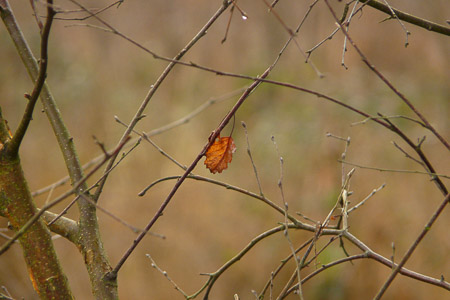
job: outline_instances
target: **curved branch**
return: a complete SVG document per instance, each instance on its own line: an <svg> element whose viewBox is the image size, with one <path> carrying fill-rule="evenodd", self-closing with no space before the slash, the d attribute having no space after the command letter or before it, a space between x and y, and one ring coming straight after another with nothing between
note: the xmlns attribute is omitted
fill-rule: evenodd
<svg viewBox="0 0 450 300"><path fill-rule="evenodd" d="M199 294L206 288L206 293L203 299L208 299L209 294L215 282L220 276L224 272L235 263L238 261L259 242L265 238L270 236L281 231L284 231L286 227L291 228L296 228L297 226L293 224L283 224L279 226L266 231L256 237L245 247L237 254L231 259L227 262L214 273L204 274L209 276L208 280L202 288L193 295L189 297L190 299L194 298Z"/></svg>
<svg viewBox="0 0 450 300"><path fill-rule="evenodd" d="M49 211L45 211L42 216L44 221L51 231L65 238L74 243L76 243L76 239L78 231L78 223L73 220L69 218L65 217L61 217L57 220L51 224L50 224L58 215Z"/></svg>
<svg viewBox="0 0 450 300"><path fill-rule="evenodd" d="M347 231L343 231L342 235L353 244L365 253L363 253L343 258L327 264L322 265L322 267L314 271L302 279L301 283L304 283L313 277L333 266L353 260L369 258L374 260L390 268L394 268L398 269L398 273L417 280L440 287L450 291L450 283L445 281L434 278L412 271L392 262L392 261L380 255L372 250L362 242L354 236ZM286 293L287 295L293 292L298 288L298 283L289 289Z"/></svg>
<svg viewBox="0 0 450 300"><path fill-rule="evenodd" d="M277 211L284 216L285 214L285 210L278 206L267 198L263 196L257 194L233 185L224 182L197 175L191 174L186 177L187 178L210 183L221 186L227 189L233 190L249 196L259 200L265 203ZM147 191L154 186L159 183L164 181L171 180L180 179L182 176L171 176L167 177L161 178L153 182L137 195L144 196ZM288 219L294 223L298 223L299 221L288 213Z"/></svg>
<svg viewBox="0 0 450 300"><path fill-rule="evenodd" d="M357 238L347 231L346 230L343 234L344 237L361 250L368 253L368 257L377 261L390 268L394 268L399 265L392 262L392 261L375 252ZM450 283L446 281L433 278L410 270L403 267L401 267L398 272L401 274L414 279L434 285L445 289L450 291Z"/></svg>
<svg viewBox="0 0 450 300"><path fill-rule="evenodd" d="M28 103L21 121L16 131L7 148L7 153L12 157L18 155L20 145L31 121L34 108L44 85L47 74L48 58L48 44L51 26L56 12L52 9L53 4L51 0L47 3L48 7L47 12L47 17L41 36L41 54L39 66L39 70L35 85L31 95L25 95L28 99Z"/></svg>

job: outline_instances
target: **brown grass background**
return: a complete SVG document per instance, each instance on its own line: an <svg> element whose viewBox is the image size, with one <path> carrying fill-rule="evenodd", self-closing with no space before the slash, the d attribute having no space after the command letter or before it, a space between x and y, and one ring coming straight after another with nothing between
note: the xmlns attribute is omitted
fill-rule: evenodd
<svg viewBox="0 0 450 300"><path fill-rule="evenodd" d="M394 169L422 170L393 147L391 140L404 145L395 135L372 123L350 127L362 117L310 95L279 87L262 84L237 113L233 135L238 149L228 170L213 176L200 163L194 172L256 192L258 188L246 150L246 138L240 122L246 121L253 155L265 195L280 205L281 198L277 183L279 176L279 158L270 139L274 135L284 162L284 193L291 212L299 211L313 219L323 220L339 194L342 173L338 160L345 146L342 142L326 137L327 132L352 139L347 159L362 165ZM238 252L255 236L283 221L283 217L256 200L217 186L187 180L152 230L168 238L146 237L119 273L119 292L122 299L183 299L165 278L151 267L145 254L149 253L180 287L190 294L198 290L207 279L199 273L213 272ZM93 134L109 148L116 144L125 129L114 121L115 114L125 123L131 119L152 84L166 65L116 36L91 28L66 25L81 24L75 21L57 21L51 34L48 82L76 144L80 159L84 163L102 153L92 138ZM410 46L404 47L405 33L396 21L379 22L387 16L366 7L353 21L349 32L374 65L405 94L445 137L449 138L449 38L408 24ZM387 187L350 216L350 230L375 251L387 257L392 255L391 242L395 243L395 259L399 261L443 198L428 176L357 169L351 183L353 205L385 182ZM269 78L289 82L327 94L371 113L412 115L405 105L363 64L352 48L346 54L347 70L340 66L344 37L339 33L313 53L311 58L326 77L320 80L293 44L288 49ZM225 71L257 76L272 62L289 35L261 1L240 0L239 4L250 17L245 22L235 13L226 43L221 44L229 14L225 13L184 59ZM172 57L192 38L221 4L220 0L126 1L118 9L113 8L100 15L120 31L159 54ZM159 184L142 197L136 195L148 184L161 177L182 174L179 169L144 141L111 175L99 204L135 227L144 228L172 187L175 181ZM248 81L223 77L178 65L154 96L136 130L148 131L183 117L212 97L220 96L247 85ZM243 299L254 299L250 290L260 291L280 261L290 253L286 239L279 234L260 243L217 281L210 299L231 299L236 292ZM371 299L390 273L389 269L372 261L361 260L330 269L304 285L305 299ZM33 191L66 176L66 170L57 144L45 115L38 107L20 153L25 172ZM235 96L211 107L186 124L153 138L157 144L183 164L189 165L203 146L207 138L236 100ZM24 92L31 92L32 84L3 26L0 32L0 105L13 130L17 126L25 105ZM447 208L407 264L408 268L430 276L450 278L449 210ZM37 299L28 278L19 245L0 256L0 283L17 299ZM59 237L54 244L77 299L92 299L89 282L81 256L72 244ZM118 261L135 238L135 233L99 211L103 241L112 265ZM304 50L310 49L336 28L324 3L319 1L299 33L298 42ZM383 299L446 299L447 291L399 275ZM449 16L449 5L445 0L425 1L390 0L391 6L443 24ZM397 122L414 139L427 135L424 149L439 173L450 173L449 154L429 132L406 121ZM11 1L23 31L36 54L39 46L38 30L27 1ZM276 10L290 28L295 28L307 9L310 1L281 1ZM328 248L317 260L318 265L344 256L337 244ZM275 291L280 291L293 269L291 264L275 282ZM67 186L36 198L38 206L64 192ZM290 232L297 246L311 236L309 232ZM91 7L102 7L110 1L84 2ZM75 8L66 1L56 1L63 9ZM340 14L344 5L331 1ZM359 253L354 247L347 245L350 254ZM76 208L67 216L77 218ZM6 227L6 221L0 218L0 227ZM303 275L316 269L313 264Z"/></svg>

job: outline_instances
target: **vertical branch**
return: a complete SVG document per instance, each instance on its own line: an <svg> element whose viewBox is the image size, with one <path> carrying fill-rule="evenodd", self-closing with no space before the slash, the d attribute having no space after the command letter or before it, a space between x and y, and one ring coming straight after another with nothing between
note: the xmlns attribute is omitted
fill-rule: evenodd
<svg viewBox="0 0 450 300"><path fill-rule="evenodd" d="M261 197L265 198L264 193L263 195L262 187L260 181L255 163L254 163L250 148L249 138L248 135L247 126L243 120L241 123L241 124L243 127L245 132L247 143L247 153L249 156L254 172L258 186L260 194Z"/></svg>
<svg viewBox="0 0 450 300"><path fill-rule="evenodd" d="M25 261L28 267L28 273L35 289L41 299L72 299L71 291L66 278L61 268L53 246L50 233L41 218L37 219L19 239L22 248ZM11 160L0 152L0 215L6 217L15 231L19 231L31 218L37 214L37 210L33 202L32 197L18 158Z"/></svg>
<svg viewBox="0 0 450 300"><path fill-rule="evenodd" d="M38 76L23 117L16 132L10 140L6 121L0 113L1 132L0 163L0 215L6 217L15 231L19 231L25 224L37 214L37 209L34 203L20 163L18 152L22 141L32 117L32 112L44 84L47 67L47 52L48 40L53 19L55 14L52 0L47 0L47 16L41 39L41 59ZM73 299L71 291L66 277L62 270L55 252L49 231L42 220L38 219L29 227L28 231L19 238L29 275L35 290L41 299ZM1 16L3 20L10 15L7 1L0 1Z"/></svg>
<svg viewBox="0 0 450 300"><path fill-rule="evenodd" d="M19 148L25 134L32 119L32 116L34 109L36 103L42 90L43 86L45 82L48 63L48 43L50 31L54 17L56 13L52 8L53 2L50 0L47 3L47 19L42 31L41 38L41 54L39 66L39 70L35 85L31 95L26 95L28 102L22 119L15 133L8 146L7 151L9 155L14 156L18 155Z"/></svg>
<svg viewBox="0 0 450 300"><path fill-rule="evenodd" d="M115 278L109 278L105 279L104 276L111 268L104 250L99 231L95 205L82 198L78 201L78 208L80 213L78 246L84 258L91 282L93 294L98 298L107 299L112 299L117 298L117 284ZM46 83L44 83L42 89L40 97L43 106L58 142L65 161L72 184L79 182L83 179L83 171L76 152L74 143L64 123L56 103ZM16 48L18 53L32 80L36 81L38 74L38 65L18 25L7 0L0 0L1 14L2 19ZM83 193L89 188L84 181L78 188L77 193Z"/></svg>
<svg viewBox="0 0 450 300"><path fill-rule="evenodd" d="M298 281L298 291L299 299L302 300L304 299L303 295L303 291L301 283L301 275L300 273L306 257L303 257L302 262L297 256L291 239L289 235L288 228L288 204L285 199L283 186L283 182L284 168L283 170L284 162L284 158L280 155L277 143L276 143L274 135L270 138L275 147L280 163L280 177L278 183L278 185L280 192L284 208L284 235L287 241L295 262L296 268L291 278L285 286L285 290L284 288L279 297L284 297L285 293L296 277ZM314 243L314 239L308 248L311 249Z"/></svg>

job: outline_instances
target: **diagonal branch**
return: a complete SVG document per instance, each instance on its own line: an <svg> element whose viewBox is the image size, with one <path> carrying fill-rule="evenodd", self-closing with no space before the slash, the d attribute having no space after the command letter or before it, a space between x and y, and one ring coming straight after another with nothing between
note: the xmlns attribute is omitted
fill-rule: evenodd
<svg viewBox="0 0 450 300"><path fill-rule="evenodd" d="M200 160L205 154L207 150L219 135L220 133L234 115L239 108L248 97L261 82L256 80L252 85L250 85L227 115L225 117L217 128L211 134L206 144L191 164L184 173L178 180L172 189L169 194L151 220L147 225L142 233L137 237L118 263L111 273L111 276L117 276L117 273L128 258L140 242L159 218L183 182L196 166ZM261 78L265 78L269 73L272 67L269 67L261 76Z"/></svg>
<svg viewBox="0 0 450 300"><path fill-rule="evenodd" d="M427 30L431 31L445 35L450 36L450 28L427 20L423 19L391 7L387 5L374 0L361 0L358 2L364 3L369 6L373 8L383 12L389 15L393 18L397 17L397 18L401 20L409 23L426 29Z"/></svg>
<svg viewBox="0 0 450 300"><path fill-rule="evenodd" d="M12 157L18 155L19 148L25 134L32 119L33 110L41 92L45 82L48 63L48 43L50 31L55 14L56 14L52 7L53 2L49 0L47 7L47 18L41 35L41 54L39 66L39 72L31 95L25 95L28 99L28 103L21 121L16 131L7 148L8 155Z"/></svg>
<svg viewBox="0 0 450 300"><path fill-rule="evenodd" d="M50 202L45 205L35 214L28 220L26 224L22 226L10 240L0 247L0 255L8 250L10 246L28 230L46 211L71 195L77 193L82 185L86 183L87 179L89 178L114 155L120 152L124 144L122 144L115 148L111 153L105 153L103 160L85 176L78 182L74 184L73 188L61 195L51 202ZM75 240L76 237L67 237L71 240ZM81 241L77 242L81 244L80 247L83 246Z"/></svg>
<svg viewBox="0 0 450 300"><path fill-rule="evenodd" d="M210 19L193 38L172 60L153 85L151 85L150 89L144 100L141 104L132 120L130 122L128 127L123 134L119 142L120 145L126 138L127 139L138 122L142 119L143 113L156 91L171 71L176 64L176 62L184 56L206 33L208 29L212 26L221 14L227 9L231 2L225 0L222 5ZM119 36L141 48L143 47L125 35L121 33L109 24L92 13L86 8L75 0L69 0L93 16L97 20L105 26L115 34ZM95 193L94 199L97 201L109 176L105 176L103 180L100 183ZM116 157L113 157L107 166L105 173L111 168L114 163ZM155 53L150 52L154 57Z"/></svg>
<svg viewBox="0 0 450 300"><path fill-rule="evenodd" d="M361 250L365 252L363 253L347 257L340 259L328 264L323 265L322 267L314 271L302 279L302 283L304 283L319 273L335 265L356 259L363 259L368 258L376 261L390 268L397 269L399 273L403 275L414 279L420 281L437 286L450 291L450 283L442 279L438 279L427 276L405 268L393 262L389 259L375 252L356 237L347 231L341 231L343 236L349 241ZM336 235L338 231L327 230L326 234ZM297 289L297 284L288 291L290 293Z"/></svg>
<svg viewBox="0 0 450 300"><path fill-rule="evenodd" d="M450 201L450 194L447 194L443 201L427 223L422 231L410 247L404 256L399 264L395 267L390 275L377 294L374 298L374 300L382 299L381 298L385 292L402 268L406 263L409 259L414 251L417 247L421 241L429 231L434 223Z"/></svg>
<svg viewBox="0 0 450 300"><path fill-rule="evenodd" d="M431 131L444 146L450 151L450 145L446 139L441 135L437 131L425 117L398 89L373 65L367 58L350 36L348 32L344 28L343 24L339 23L339 20L335 12L331 6L328 0L324 0L329 9L332 15L335 20L337 25L340 29L366 65L372 71L408 106L421 120L425 124L427 129Z"/></svg>

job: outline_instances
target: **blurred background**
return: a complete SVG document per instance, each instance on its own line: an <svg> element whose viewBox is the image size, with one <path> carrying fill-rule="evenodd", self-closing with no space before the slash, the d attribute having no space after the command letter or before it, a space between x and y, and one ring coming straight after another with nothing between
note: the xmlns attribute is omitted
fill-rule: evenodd
<svg viewBox="0 0 450 300"><path fill-rule="evenodd" d="M233 135L237 148L229 168L221 174L211 175L201 162L193 172L258 193L259 189L247 151L246 137L240 121L246 122L253 157L265 196L281 206L279 155L270 137L275 137L279 153L284 158L283 177L284 194L291 213L300 212L312 219L323 221L340 193L342 168L339 161L346 143L326 136L327 132L351 140L346 160L365 166L390 169L423 170L393 146L392 140L413 154L398 137L375 123L353 124L364 120L360 116L315 96L263 83L246 101L236 115ZM282 222L284 217L258 200L208 183L186 180L152 231L166 237L147 236L122 268L118 280L120 298L125 299L184 299L164 276L151 267L147 254L188 294L194 294L208 279L198 274L213 272L234 256L256 236ZM114 120L114 115L127 124L131 120L151 86L167 65L117 36L83 24L101 25L93 20L60 20L55 22L50 39L48 83L76 145L81 162L86 163L102 153L93 136L110 148L115 147L125 128ZM367 6L352 19L350 34L369 59L430 121L445 138L450 139L449 38L406 23L410 45L405 48L405 32L396 20L385 21L385 15ZM395 243L395 260L399 261L444 197L426 175L357 169L351 180L351 203L356 204L385 182L386 187L349 216L350 231L380 255L390 258ZM251 83L247 80L225 77L177 65L153 97L136 129L141 132L155 129L184 117L211 99L222 99L183 125L153 137L154 142L185 166L189 165L201 150L207 139L239 97L239 90ZM289 82L333 97L371 114L415 116L362 62L350 45L345 55L346 69L342 67L343 35L339 33L311 53L310 59L325 77L319 77L294 43L288 46L269 79ZM183 59L223 71L258 76L273 62L290 35L262 1L241 0L237 3L249 16L245 21L235 9L226 42L222 44L230 12L226 11ZM162 56L172 57L182 49L218 9L222 0L125 1L118 9L114 7L98 15L122 33ZM144 228L176 182L166 181L155 186L142 198L137 193L159 178L182 174L182 170L143 141L111 174L99 202L102 207L136 227ZM280 234L262 241L216 282L210 299L232 299L235 293L243 299L253 299L252 290L260 292L279 262L290 254L288 241ZM373 261L360 260L332 268L309 281L303 287L305 299L371 299L392 270ZM20 152L25 174L33 192L67 176L64 162L48 121L39 104ZM0 31L0 74L1 108L13 132L19 122L26 103L23 94L32 90L32 84L3 25ZM405 266L410 269L437 278L450 278L450 239L448 233L450 212L447 208ZM15 298L36 299L19 246L15 246L0 257L0 282ZM81 255L71 243L62 238L56 238L55 246L76 299L92 299L89 281ZM336 23L322 0L313 7L296 39L303 52L309 50L332 33ZM112 265L117 263L137 235L99 210L98 215L104 244ZM450 155L430 132L411 122L396 119L397 124L414 140L427 136L422 148L439 173L449 175ZM383 299L444 299L448 291L398 275ZM441 24L449 18L450 8L446 0L424 1L390 0L393 7ZM39 55L39 32L28 1L10 1L22 30L35 54ZM289 29L297 28L312 1L280 1L275 10ZM345 256L336 241L301 276L306 275L322 265ZM294 265L290 265L274 280L274 296L281 290L291 274ZM63 193L70 187L66 185L35 198L39 206ZM310 232L290 231L295 247L313 236ZM94 10L112 3L104 0L83 3ZM57 1L56 5L65 10L76 9L67 1ZM343 3L331 1L339 17L343 10ZM350 255L361 252L347 242L346 246ZM58 14L62 18L76 18L84 14ZM72 207L67 216L77 219L77 209ZM68 199L52 211L58 212L72 200ZM221 135L228 135L232 129L231 123ZM0 219L0 228L7 227L6 219ZM323 245L330 239L323 236L318 245Z"/></svg>

